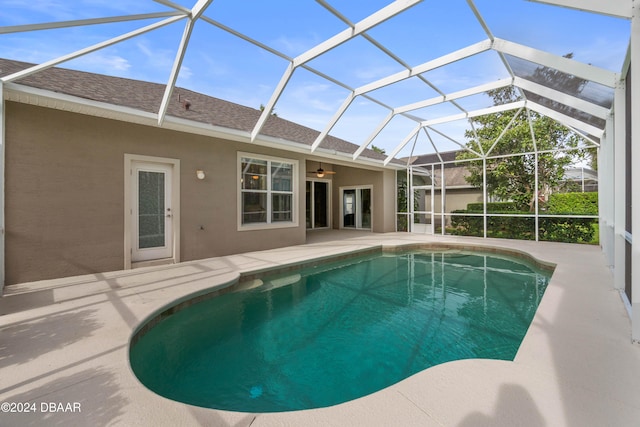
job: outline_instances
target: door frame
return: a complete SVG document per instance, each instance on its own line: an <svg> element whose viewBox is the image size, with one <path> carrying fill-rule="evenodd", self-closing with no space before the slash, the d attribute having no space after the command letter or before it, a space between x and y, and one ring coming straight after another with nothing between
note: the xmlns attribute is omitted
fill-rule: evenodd
<svg viewBox="0 0 640 427"><path fill-rule="evenodd" d="M341 229L350 229L368 231L373 231L374 217L374 212L373 185L353 185L347 186L339 187L339 214L340 218L339 227ZM360 212L360 221L356 218L354 218L356 226L354 227L344 227L344 190L356 190L356 206L361 201L361 197L359 195L361 189L369 189L371 198L370 203L371 216L370 221L371 226L368 228L358 227L357 224L360 223L362 218Z"/></svg>
<svg viewBox="0 0 640 427"><path fill-rule="evenodd" d="M154 265L160 263L180 263L180 160L178 159L149 156L130 154L124 154L124 269L129 269L142 266ZM171 187L172 213L172 257L156 260L142 261L136 262L132 261L132 247L133 241L132 237L133 223L133 208L132 204L134 179L133 181L133 163L142 163L159 164L165 166L170 166L172 171Z"/></svg>
<svg viewBox="0 0 640 427"><path fill-rule="evenodd" d="M324 178L306 178L305 187L305 193L306 191L306 182L311 182L311 202L314 206L314 203L313 195L315 191L313 183L316 182L322 182L327 184L327 223L328 223L327 227L314 227L314 212L315 211L311 210L311 228L306 228L306 230L317 230L332 229L332 201L331 197L332 193L332 180ZM306 223L306 207L305 205L305 225ZM306 193L305 195L305 201L306 199Z"/></svg>
<svg viewBox="0 0 640 427"><path fill-rule="evenodd" d="M435 200L434 185L422 185L420 186L412 186L410 191L409 212L410 212L409 231L413 233L424 234L435 234ZM428 196L430 199L430 210L425 209L423 210L414 210L415 205L414 203L416 190L425 190L425 204ZM415 215L419 215L421 214L430 216L430 224L416 224L414 221Z"/></svg>

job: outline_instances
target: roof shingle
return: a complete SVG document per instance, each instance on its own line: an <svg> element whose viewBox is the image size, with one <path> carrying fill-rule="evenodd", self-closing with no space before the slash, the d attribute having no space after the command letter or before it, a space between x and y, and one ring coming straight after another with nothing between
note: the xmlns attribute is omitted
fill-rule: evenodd
<svg viewBox="0 0 640 427"><path fill-rule="evenodd" d="M123 107L127 107L150 113L158 113L165 90L165 85L143 81L54 67L37 72L16 82L23 85ZM175 101L168 104L167 114L175 117L246 132L252 131L261 114L259 110L244 106L183 88L175 87L172 96ZM273 115L267 120L262 130L263 135L309 145L313 143L319 134L318 131ZM359 146L347 141L328 135L320 146L344 153L353 154ZM31 67L35 64L0 58L0 78ZM384 160L386 156L367 148L361 155L369 159ZM188 100L191 106L186 110L180 101Z"/></svg>

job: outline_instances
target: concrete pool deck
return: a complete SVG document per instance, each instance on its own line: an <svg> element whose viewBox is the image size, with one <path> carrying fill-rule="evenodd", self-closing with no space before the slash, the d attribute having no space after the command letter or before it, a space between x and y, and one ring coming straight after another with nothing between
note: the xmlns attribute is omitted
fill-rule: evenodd
<svg viewBox="0 0 640 427"><path fill-rule="evenodd" d="M599 247L556 243L416 235L404 233L377 234L360 232L308 232L308 244L164 266L89 275L9 286L0 300L0 402L28 403L35 413L0 413L0 426L285 426L633 426L640 425L640 345L631 343L630 321L618 291L612 288L612 275ZM267 414L247 414L199 408L165 399L145 389L131 372L128 362L128 343L132 333L148 316L175 300L236 279L238 274L383 245L417 243L434 242L507 248L529 253L540 260L558 264L532 323L514 361L474 360L457 361L432 367L380 392L334 407L295 412Z"/></svg>

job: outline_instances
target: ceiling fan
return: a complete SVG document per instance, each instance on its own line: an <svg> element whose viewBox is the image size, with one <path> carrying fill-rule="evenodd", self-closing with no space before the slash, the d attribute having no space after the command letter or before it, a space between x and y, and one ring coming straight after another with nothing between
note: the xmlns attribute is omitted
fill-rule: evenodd
<svg viewBox="0 0 640 427"><path fill-rule="evenodd" d="M322 178L326 175L335 174L337 173L334 171L324 170L322 167L322 165L320 161L318 169L314 172L309 172L309 174L315 174L318 178Z"/></svg>

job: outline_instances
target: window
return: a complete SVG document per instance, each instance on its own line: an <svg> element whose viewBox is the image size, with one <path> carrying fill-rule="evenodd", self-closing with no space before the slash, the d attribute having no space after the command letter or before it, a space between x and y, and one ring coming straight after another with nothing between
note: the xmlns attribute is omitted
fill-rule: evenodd
<svg viewBox="0 0 640 427"><path fill-rule="evenodd" d="M297 219L295 209L295 192L297 169L297 161L239 153L240 184L240 197L239 206L240 216L239 225L240 229L271 227L275 228L297 226Z"/></svg>

